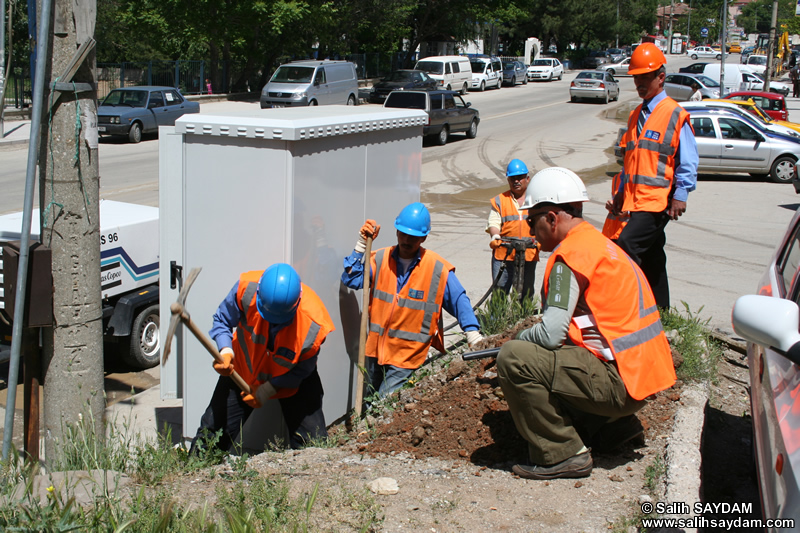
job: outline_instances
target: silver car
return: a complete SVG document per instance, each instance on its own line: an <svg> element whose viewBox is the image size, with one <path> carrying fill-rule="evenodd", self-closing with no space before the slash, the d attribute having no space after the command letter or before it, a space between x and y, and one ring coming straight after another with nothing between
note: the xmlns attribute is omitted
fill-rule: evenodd
<svg viewBox="0 0 800 533"><path fill-rule="evenodd" d="M667 74L665 78L664 89L668 96L677 101L687 101L694 92L691 84L696 83L700 86L700 91L703 99L710 98L720 98L720 87L718 82L708 76L697 74L674 73L672 74Z"/></svg>
<svg viewBox="0 0 800 533"><path fill-rule="evenodd" d="M733 326L736 333L747 341L747 359L750 375L750 398L757 477L764 519L792 519L796 524L800 517L800 487L797 482L800 469L800 413L800 397L797 393L800 382L800 334L798 330L800 290L800 209L790 223L757 287L758 294L743 296L737 300L732 313ZM777 531L776 527L766 531Z"/></svg>
<svg viewBox="0 0 800 533"><path fill-rule="evenodd" d="M774 132L762 127L754 120L725 109L708 107L692 107L690 115L699 153L699 164L698 171L702 173L748 173L755 177L762 177L778 183L790 183L794 176L794 166L800 155L800 139L792 136Z"/></svg>
<svg viewBox="0 0 800 533"><path fill-rule="evenodd" d="M628 71L630 62L630 58L623 58L621 61L599 65L595 70L602 71L606 71L612 74L617 76L624 75L628 75Z"/></svg>
<svg viewBox="0 0 800 533"><path fill-rule="evenodd" d="M696 60L699 58L708 58L721 59L721 51L717 51L710 47L706 46L701 46L691 49L687 50L687 54L691 59Z"/></svg>
<svg viewBox="0 0 800 533"><path fill-rule="evenodd" d="M612 74L606 71L589 70L580 72L571 83L569 89L571 102L576 102L583 98L599 100L606 104L611 100L615 101L619 99L620 88L617 82Z"/></svg>

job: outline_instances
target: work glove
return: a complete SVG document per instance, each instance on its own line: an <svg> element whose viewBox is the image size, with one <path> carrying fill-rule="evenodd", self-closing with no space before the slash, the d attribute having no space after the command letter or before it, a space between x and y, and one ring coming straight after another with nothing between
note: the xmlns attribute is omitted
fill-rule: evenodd
<svg viewBox="0 0 800 533"><path fill-rule="evenodd" d="M501 247L503 246L503 240L502 242L501 237L499 234L497 235L492 236L492 240L490 242L490 247L492 250L496 250Z"/></svg>
<svg viewBox="0 0 800 533"><path fill-rule="evenodd" d="M231 347L226 347L219 352L224 362L220 363L214 360L213 367L216 372L222 376L230 376L234 371L234 366L233 364L234 354Z"/></svg>
<svg viewBox="0 0 800 533"><path fill-rule="evenodd" d="M371 236L373 240L376 239L379 233L380 227L373 219L367 219L359 232L359 239L354 249L359 253L364 253L366 249L366 241L367 237Z"/></svg>
<svg viewBox="0 0 800 533"><path fill-rule="evenodd" d="M251 394L246 394L243 390L240 394L244 402L254 409L260 408L266 401L277 393L276 389L268 382L251 387Z"/></svg>
<svg viewBox="0 0 800 533"><path fill-rule="evenodd" d="M465 332L469 348L474 348L476 344L483 340L484 338L478 330L473 330Z"/></svg>

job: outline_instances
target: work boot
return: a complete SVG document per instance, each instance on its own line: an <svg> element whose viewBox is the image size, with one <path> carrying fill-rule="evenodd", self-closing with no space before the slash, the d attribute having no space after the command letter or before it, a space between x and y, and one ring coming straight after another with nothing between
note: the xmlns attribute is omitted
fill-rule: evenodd
<svg viewBox="0 0 800 533"><path fill-rule="evenodd" d="M636 415L629 415L603 425L591 439L592 449L599 453L608 453L618 448L622 445L635 439L637 439L643 443L644 439L643 427L640 421Z"/></svg>
<svg viewBox="0 0 800 533"><path fill-rule="evenodd" d="M527 479L546 480L560 478L574 478L587 477L591 474L593 463L590 451L573 456L559 463L550 466L534 465L514 465L512 471L519 476Z"/></svg>

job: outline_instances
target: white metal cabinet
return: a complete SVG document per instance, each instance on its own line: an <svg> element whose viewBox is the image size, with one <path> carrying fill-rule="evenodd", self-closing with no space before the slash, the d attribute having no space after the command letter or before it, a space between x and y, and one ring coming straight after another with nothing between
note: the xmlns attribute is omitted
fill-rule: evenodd
<svg viewBox="0 0 800 533"><path fill-rule="evenodd" d="M360 318L360 292L354 293L341 285L342 261L351 251L364 218L374 218L389 231L398 212L410 202L418 201L421 172L421 132L427 117L424 111L344 106L271 109L243 116L186 115L177 120L175 128L161 128L160 162L161 256L161 313L166 327L170 303L177 299L178 287L171 288L168 278L171 261L183 267L184 277L194 267L204 268L189 294L186 307L202 331L209 331L214 311L243 271L263 269L276 262L292 263L304 282L320 295L336 326L321 349L318 365L325 391L324 410L328 424L348 412L354 402L355 366ZM217 380L210 357L198 342L185 331L173 346L174 354L162 371L162 396L184 398L183 423L185 437L193 437ZM255 412L245 427L244 447L260 451L269 438L279 434L281 418L277 401ZM395 240L387 238L380 244L391 245Z"/></svg>

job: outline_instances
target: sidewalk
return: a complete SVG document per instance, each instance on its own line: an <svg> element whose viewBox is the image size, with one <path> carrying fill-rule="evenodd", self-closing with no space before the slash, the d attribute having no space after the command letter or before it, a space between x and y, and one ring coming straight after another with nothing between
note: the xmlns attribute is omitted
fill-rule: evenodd
<svg viewBox="0 0 800 533"><path fill-rule="evenodd" d="M26 144L29 142L31 121L27 118L18 118L13 115L9 115L9 111L7 109L3 122L3 135L0 139L0 150L17 145Z"/></svg>

